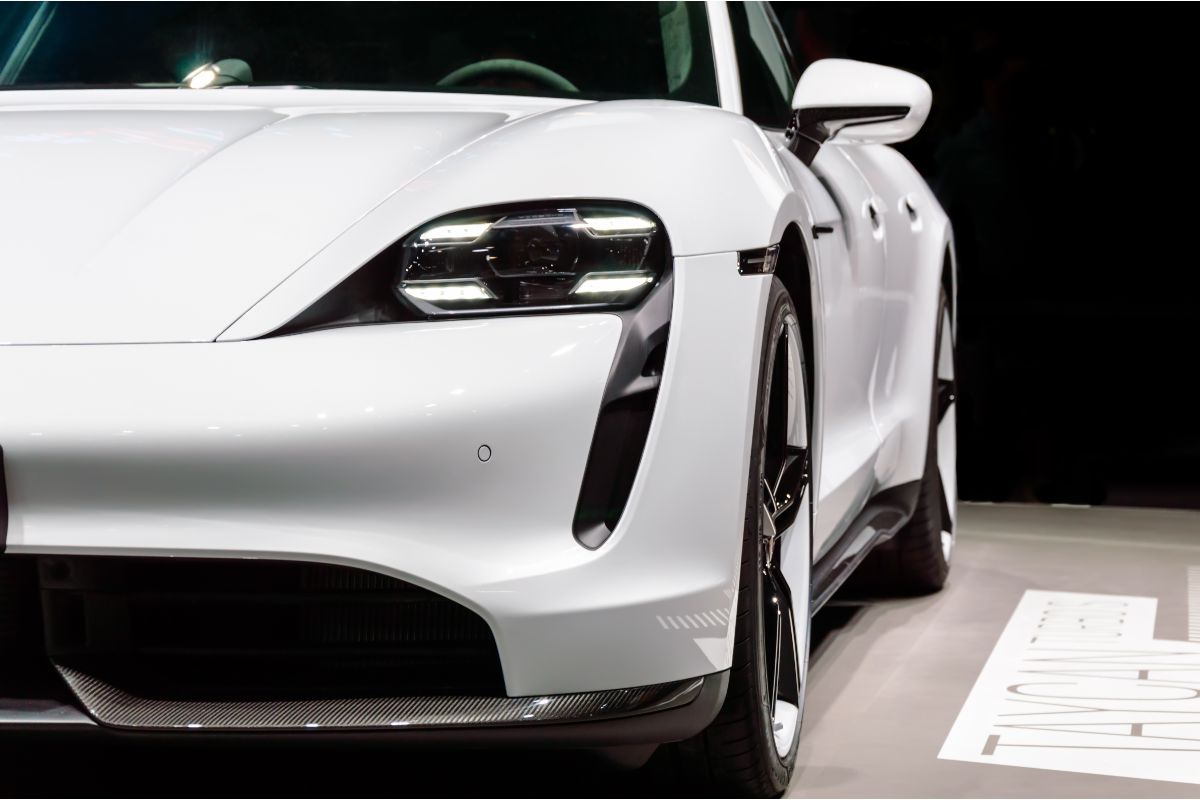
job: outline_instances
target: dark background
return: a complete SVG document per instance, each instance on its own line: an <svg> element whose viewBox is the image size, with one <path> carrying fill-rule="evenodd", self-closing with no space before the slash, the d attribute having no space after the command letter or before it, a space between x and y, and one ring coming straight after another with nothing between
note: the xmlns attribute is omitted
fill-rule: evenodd
<svg viewBox="0 0 1200 800"><path fill-rule="evenodd" d="M963 499L1162 506L1200 508L1200 429L1195 422L1196 305L1198 208L1193 75L1200 43L1191 32L1187 12L1162 5L818 4L775 2L800 67L824 57L844 57L890 65L919 74L933 86L932 114L918 138L899 146L933 186L954 224L959 267L960 488Z"/></svg>

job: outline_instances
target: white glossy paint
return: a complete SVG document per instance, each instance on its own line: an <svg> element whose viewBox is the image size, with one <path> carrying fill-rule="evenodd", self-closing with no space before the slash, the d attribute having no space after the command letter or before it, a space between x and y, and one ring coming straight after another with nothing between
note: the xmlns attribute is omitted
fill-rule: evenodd
<svg viewBox="0 0 1200 800"><path fill-rule="evenodd" d="M354 108L327 101L305 108L280 108L278 89L236 105L178 104L178 92L134 90L93 98L70 92L53 105L16 91L0 95L0 172L5 186L23 186L22 192L0 192L0 342L17 344L173 341L211 341L236 318L383 199L444 156L504 124L510 117L501 111Z"/></svg>
<svg viewBox="0 0 1200 800"><path fill-rule="evenodd" d="M924 460L938 284L950 228L928 187L901 156L878 144L825 147L810 170L785 149L782 137L743 118L732 34L724 8L710 3L722 109L656 100L591 103L516 97L274 89L22 91L0 92L0 182L22 191L0 193L0 343L0 373L6 386L0 418L11 505L10 551L299 558L356 565L410 579L478 610L495 632L510 694L557 693L650 684L720 671L730 666L757 362L770 277L738 275L736 252L778 243L790 225L799 231L812 267L815 403L813 556L828 549L873 492L921 477ZM450 212L503 202L610 198L644 205L663 221L675 258L675 295L664 377L643 461L618 529L599 551L583 550L571 535L572 516L601 397L621 329L618 317L597 314L383 325L263 339L411 229ZM810 553L785 545L784 570L797 587L808 584ZM820 81L831 103L868 102L864 89ZM814 224L835 229L814 241Z"/></svg>
<svg viewBox="0 0 1200 800"><path fill-rule="evenodd" d="M854 60L829 58L816 61L806 69L797 86L792 103L794 109L837 107L862 107L866 109L877 109L881 107L903 107L909 110L902 119L868 122L879 114L864 111L863 122L844 123L831 139L834 144L889 144L907 140L919 131L928 115L932 101L932 90L923 79L898 69Z"/></svg>
<svg viewBox="0 0 1200 800"><path fill-rule="evenodd" d="M591 197L631 200L649 207L665 220L676 255L747 249L777 237L788 188L777 158L760 130L742 116L709 107L663 101L519 104L512 98L494 98L493 108L433 94L245 89L237 91L190 92L167 90L5 92L0 97L0 175L6 185L27 185L28 191L0 195L0 342L16 344L211 341L237 321L225 339L260 335L278 326L405 232L436 215L481 205L551 198ZM709 166L702 174L691 168L700 160ZM713 199L696 205L697 193Z"/></svg>
<svg viewBox="0 0 1200 800"><path fill-rule="evenodd" d="M927 438L929 402L943 262L952 249L950 224L932 192L907 160L891 147L874 145L836 148L852 160L871 188L885 235L883 245L887 262L880 299L880 350L877 361L879 371L872 389L871 403L882 447L874 478L877 485L888 486L920 479L925 463L911 456L923 452Z"/></svg>

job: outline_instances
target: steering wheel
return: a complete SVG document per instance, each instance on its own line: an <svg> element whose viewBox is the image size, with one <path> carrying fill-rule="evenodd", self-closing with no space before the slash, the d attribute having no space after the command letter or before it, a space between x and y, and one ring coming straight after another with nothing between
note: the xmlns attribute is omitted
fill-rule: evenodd
<svg viewBox="0 0 1200 800"><path fill-rule="evenodd" d="M451 72L437 82L437 86L451 87L464 85L484 77L516 77L533 81L556 91L571 93L578 93L579 89L567 79L558 73L546 67L520 59L500 58L479 61L462 67Z"/></svg>

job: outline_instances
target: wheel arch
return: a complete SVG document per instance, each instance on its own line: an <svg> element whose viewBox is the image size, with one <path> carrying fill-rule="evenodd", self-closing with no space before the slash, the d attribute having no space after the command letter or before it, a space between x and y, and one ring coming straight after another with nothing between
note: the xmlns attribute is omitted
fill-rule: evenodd
<svg viewBox="0 0 1200 800"><path fill-rule="evenodd" d="M820 307L816 300L817 286L814 280L809 250L797 224L793 221L785 229L779 243L780 250L775 273L789 294L799 317L802 336L809 409L815 421L816 410L815 400L818 395L815 385L819 375L817 368L814 307Z"/></svg>
<svg viewBox="0 0 1200 800"><path fill-rule="evenodd" d="M819 268L814 243L800 223L793 220L786 225L779 241L780 251L775 273L791 298L798 315L801 332L806 384L806 405L809 415L810 488L814 512L818 501L817 487L822 465L822 448L823 402L824 382L822 369L824 341L820 322L822 309ZM816 557L810 541L810 559Z"/></svg>

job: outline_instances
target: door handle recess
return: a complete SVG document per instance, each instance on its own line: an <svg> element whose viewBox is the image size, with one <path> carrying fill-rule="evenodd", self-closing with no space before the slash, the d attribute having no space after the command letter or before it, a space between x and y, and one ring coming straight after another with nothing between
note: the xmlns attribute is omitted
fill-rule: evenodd
<svg viewBox="0 0 1200 800"><path fill-rule="evenodd" d="M879 210L874 199L872 199L867 202L866 207L867 216L868 216L874 229L877 230L881 227L882 223Z"/></svg>

